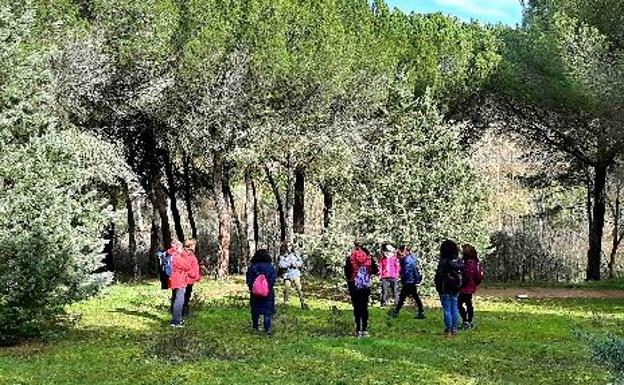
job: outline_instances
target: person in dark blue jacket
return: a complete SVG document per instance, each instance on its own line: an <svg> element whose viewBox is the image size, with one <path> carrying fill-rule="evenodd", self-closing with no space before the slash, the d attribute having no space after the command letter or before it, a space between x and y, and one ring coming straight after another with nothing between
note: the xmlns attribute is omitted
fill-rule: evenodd
<svg viewBox="0 0 624 385"><path fill-rule="evenodd" d="M251 261L251 265L247 271L246 282L250 292L250 301L252 320L252 327L256 333L259 329L259 319L261 314L263 316L264 330L268 335L272 334L272 328L271 323L272 317L275 312L275 301L274 286L277 274L275 269L271 263L271 256L267 249L260 249L255 254ZM252 294L252 288L255 280L260 274L264 274L267 280L269 288L269 294L265 297L259 297Z"/></svg>
<svg viewBox="0 0 624 385"><path fill-rule="evenodd" d="M410 251L406 245L400 247L398 255L399 255L400 269L401 289L398 302L394 309L390 313L391 317L396 318L404 304L405 300L409 296L413 298L417 308L416 319L424 319L425 317L423 305L418 292L418 285L422 283L423 278L418 259L416 255Z"/></svg>

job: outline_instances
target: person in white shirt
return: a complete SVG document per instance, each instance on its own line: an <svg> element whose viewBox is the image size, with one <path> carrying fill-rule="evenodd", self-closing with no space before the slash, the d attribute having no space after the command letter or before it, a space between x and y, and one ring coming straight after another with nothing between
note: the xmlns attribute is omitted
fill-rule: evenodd
<svg viewBox="0 0 624 385"><path fill-rule="evenodd" d="M292 244L289 243L280 257L279 266L281 273L282 271L284 282L284 303L288 303L291 286L294 285L300 300L301 309L307 309L304 299L301 282L301 269L303 265L302 259L295 250Z"/></svg>

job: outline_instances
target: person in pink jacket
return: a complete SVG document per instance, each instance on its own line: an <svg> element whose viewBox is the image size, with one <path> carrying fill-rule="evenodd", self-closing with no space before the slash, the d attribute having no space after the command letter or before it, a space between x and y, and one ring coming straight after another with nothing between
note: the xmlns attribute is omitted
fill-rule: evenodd
<svg viewBox="0 0 624 385"><path fill-rule="evenodd" d="M398 302L399 296L399 292L397 284L400 273L400 262L395 249L391 244L385 244L382 248L382 252L379 261L379 276L381 280L381 308L385 307L388 301L388 294L391 289L395 306Z"/></svg>
<svg viewBox="0 0 624 385"><path fill-rule="evenodd" d="M184 256L184 251L181 243L177 241L173 241L171 247L167 252L170 256L171 254L172 272L168 281L169 287L172 291L171 304L172 319L171 324L172 327L182 327L183 322L182 317L182 313L184 302L185 294L191 267L188 261Z"/></svg>
<svg viewBox="0 0 624 385"><path fill-rule="evenodd" d="M197 241L192 238L184 241L184 252L183 254L186 260L188 261L190 269L187 280L187 284L185 294L185 298L182 313L184 317L190 316L189 307L189 303L192 295L193 289L193 285L201 280L202 277L198 260L196 252Z"/></svg>

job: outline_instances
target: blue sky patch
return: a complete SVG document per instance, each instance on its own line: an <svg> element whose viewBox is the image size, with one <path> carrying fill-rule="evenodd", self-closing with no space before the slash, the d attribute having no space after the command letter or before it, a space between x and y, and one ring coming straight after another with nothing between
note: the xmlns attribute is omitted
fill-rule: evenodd
<svg viewBox="0 0 624 385"><path fill-rule="evenodd" d="M396 7L407 13L411 12L426 13L440 12L456 16L462 20L467 21L474 19L480 22L494 24L501 23L513 26L521 22L522 14L521 0L386 0L388 5L392 8Z"/></svg>

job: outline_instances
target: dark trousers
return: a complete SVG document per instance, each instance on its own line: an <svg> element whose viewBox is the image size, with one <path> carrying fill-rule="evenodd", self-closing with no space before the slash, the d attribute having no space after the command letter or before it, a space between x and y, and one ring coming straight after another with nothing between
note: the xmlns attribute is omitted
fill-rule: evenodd
<svg viewBox="0 0 624 385"><path fill-rule="evenodd" d="M263 322L264 330L267 331L271 331L272 323L271 325L272 320L272 316L270 315L264 314L263 317ZM261 314L257 312L252 309L252 326L254 330L258 330L259 328L259 318Z"/></svg>
<svg viewBox="0 0 624 385"><path fill-rule="evenodd" d="M172 319L171 324L180 324L182 321L182 310L183 310L186 287L176 289L172 289L171 308L172 315Z"/></svg>
<svg viewBox="0 0 624 385"><path fill-rule="evenodd" d="M399 294L397 280L389 278L385 278L381 280L381 306L385 306L387 302L389 292L392 291L392 296L394 299L394 304L397 304L399 298Z"/></svg>
<svg viewBox="0 0 624 385"><path fill-rule="evenodd" d="M472 300L473 294L468 294L460 293L458 300L458 306L459 312L463 322L472 322L474 313L473 305Z"/></svg>
<svg viewBox="0 0 624 385"><path fill-rule="evenodd" d="M351 301L353 306L355 322L356 326L356 331L367 331L368 322L369 314L368 308L370 295L371 293L370 289L355 289L355 287L350 287L349 293L350 291Z"/></svg>
<svg viewBox="0 0 624 385"><path fill-rule="evenodd" d="M401 288L401 292L400 293L398 302L395 309L395 313L398 314L400 310L403 306L406 299L409 296L413 298L417 307L418 313L424 313L423 305L418 293L417 286L414 284L403 284Z"/></svg>
<svg viewBox="0 0 624 385"><path fill-rule="evenodd" d="M193 284L190 284L186 286L183 309L182 314L185 316L189 314L189 304L192 294L193 288Z"/></svg>

